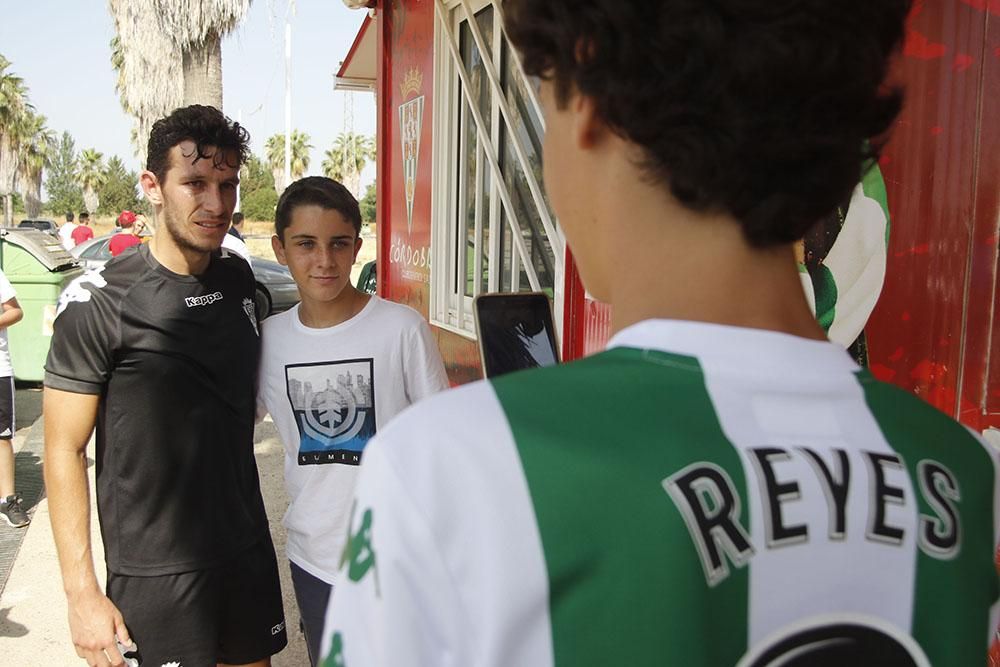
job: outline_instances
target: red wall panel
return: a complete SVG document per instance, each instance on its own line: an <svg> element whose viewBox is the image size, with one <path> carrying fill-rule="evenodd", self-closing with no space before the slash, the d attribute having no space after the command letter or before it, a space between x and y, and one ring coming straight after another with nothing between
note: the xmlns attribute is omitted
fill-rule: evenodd
<svg viewBox="0 0 1000 667"><path fill-rule="evenodd" d="M392 0L381 5L378 12L382 64L378 86L379 124L378 130L379 172L378 194L379 268L379 293L385 298L411 306L427 317L429 312L431 253L431 225L434 64L433 42L435 13L433 0ZM435 333L451 382L458 384L481 378L478 350L474 342L436 327Z"/></svg>
<svg viewBox="0 0 1000 667"><path fill-rule="evenodd" d="M977 170L974 183L974 222L971 248L965 373L961 387L962 407L961 420L975 427L1000 426L1000 339L994 332L1000 331L1000 279L997 272L998 234L1000 230L1000 122L998 118L1000 99L1000 4L994 2L992 10L984 13L986 23L982 53L978 54L982 63L982 87L979 103L979 138L977 144Z"/></svg>
<svg viewBox="0 0 1000 667"><path fill-rule="evenodd" d="M907 39L897 72L907 91L906 103L882 160L892 218L886 284L867 330L871 365L876 375L913 392L953 416L961 416L969 425L980 426L979 408L995 300L996 266L995 234L997 206L996 120L983 115L984 88L996 88L996 55L988 50L987 27L996 20L983 8L955 0L948 2L917 3L908 26ZM984 151L986 139L993 141L993 151ZM992 183L983 182L987 171L992 171Z"/></svg>

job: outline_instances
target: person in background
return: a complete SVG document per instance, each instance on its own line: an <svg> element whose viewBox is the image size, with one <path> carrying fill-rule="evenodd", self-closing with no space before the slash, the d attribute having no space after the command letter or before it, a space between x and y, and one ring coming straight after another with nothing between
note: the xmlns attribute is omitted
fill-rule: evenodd
<svg viewBox="0 0 1000 667"><path fill-rule="evenodd" d="M21 496L15 492L15 459L12 444L15 429L14 390L13 370L10 356L7 329L21 320L24 314L17 300L15 290L4 274L0 270L0 514L11 527L24 527L31 521L22 506Z"/></svg>
<svg viewBox="0 0 1000 667"><path fill-rule="evenodd" d="M245 242L242 232L244 217L242 213L238 212L233 214L231 225L226 235L223 240L222 248L232 252L246 260L252 267L252 261L249 249Z"/></svg>
<svg viewBox="0 0 1000 667"><path fill-rule="evenodd" d="M605 351L567 364L500 376L433 396L398 417L368 445L358 481L349 533L327 619L324 658L332 665L595 666L599 665L937 667L983 666L997 623L998 454L981 439L913 394L878 381L826 335L805 298L793 245L848 196L878 155L902 105L903 94L888 75L906 33L910 0L658 0L504 0L504 31L536 87L545 127L542 166L545 188L589 295L611 307L613 335Z"/></svg>
<svg viewBox="0 0 1000 667"><path fill-rule="evenodd" d="M136 215L131 211L125 210L118 216L117 223L122 231L116 234L110 239L108 247L112 257L116 257L123 253L126 249L140 244L139 230L135 227Z"/></svg>
<svg viewBox="0 0 1000 667"><path fill-rule="evenodd" d="M90 220L89 213L84 211L79 214L79 225L72 231L72 237L73 245L76 246L94 237L93 229L89 226Z"/></svg>
<svg viewBox="0 0 1000 667"><path fill-rule="evenodd" d="M242 241L245 240L243 235L244 219L244 215L240 212L236 211L233 215L230 228L228 233Z"/></svg>
<svg viewBox="0 0 1000 667"><path fill-rule="evenodd" d="M65 214L65 222L59 227L58 234L60 242L67 251L71 250L75 245L72 239L72 234L77 226L74 220L74 215L72 211L67 211Z"/></svg>
<svg viewBox="0 0 1000 667"><path fill-rule="evenodd" d="M290 184L278 201L272 246L279 262L288 266L301 294L301 302L288 311L268 318L262 326L262 357L258 396L258 419L270 412L285 447L285 480L291 503L282 521L287 529L287 549L294 587L312 666L320 663L319 648L327 602L339 578L335 575L346 538L346 527L355 481L367 442L404 408L449 386L438 348L425 319L412 308L360 292L350 282L351 270L362 244L360 211L357 201L343 185L326 177L308 177Z"/></svg>
<svg viewBox="0 0 1000 667"><path fill-rule="evenodd" d="M141 243L147 243L151 241L153 237L151 226L146 216L140 213L141 214L136 214L135 233L139 236Z"/></svg>

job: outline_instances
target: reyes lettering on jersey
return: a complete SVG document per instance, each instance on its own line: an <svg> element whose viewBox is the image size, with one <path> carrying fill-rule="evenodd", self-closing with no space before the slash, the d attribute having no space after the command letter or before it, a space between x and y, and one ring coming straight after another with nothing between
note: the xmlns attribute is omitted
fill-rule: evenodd
<svg viewBox="0 0 1000 667"><path fill-rule="evenodd" d="M892 479L905 474L905 466L899 454L860 452L864 462L861 473L852 468L847 450L831 449L832 459L828 460L809 448L758 447L747 450L762 498L764 535L764 544L755 547L741 520L742 508L746 506L727 472L711 462L699 462L689 465L663 480L662 485L680 511L701 560L708 585L713 587L728 577L730 563L737 568L746 565L760 546L770 550L807 542L811 531L820 530L820 525L788 522L783 509L802 498L800 479L779 475L777 466L800 456L807 461L823 491L828 512L824 528L829 540L844 540L847 535L847 503L850 492L864 493L868 514L864 537L867 541L896 546L903 543L904 529L887 518L891 506L913 506L914 499L907 499L905 487ZM918 462L916 488L934 514L919 516L917 543L923 552L938 560L953 559L961 549L961 525L957 504L961 498L959 484L954 474L940 462L926 459Z"/></svg>
<svg viewBox="0 0 1000 667"><path fill-rule="evenodd" d="M195 297L186 297L184 300L187 307L195 307L209 305L219 301L223 300L223 294L219 291Z"/></svg>

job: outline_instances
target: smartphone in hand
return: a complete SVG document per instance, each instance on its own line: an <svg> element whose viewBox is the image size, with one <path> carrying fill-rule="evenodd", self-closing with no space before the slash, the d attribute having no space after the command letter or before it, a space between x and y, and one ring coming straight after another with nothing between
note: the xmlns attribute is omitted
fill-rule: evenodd
<svg viewBox="0 0 1000 667"><path fill-rule="evenodd" d="M513 371L557 364L559 360L551 307L548 297L542 293L491 293L478 295L474 302L474 312L481 358L485 377L492 378Z"/></svg>

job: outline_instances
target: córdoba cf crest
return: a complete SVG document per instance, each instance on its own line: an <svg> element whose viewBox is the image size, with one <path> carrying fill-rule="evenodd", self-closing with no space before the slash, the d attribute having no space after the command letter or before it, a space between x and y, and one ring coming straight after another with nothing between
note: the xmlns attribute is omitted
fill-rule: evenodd
<svg viewBox="0 0 1000 667"><path fill-rule="evenodd" d="M412 232L412 218L416 178L419 154L425 97L422 95L399 105L404 182L404 191L406 204L408 233Z"/></svg>

